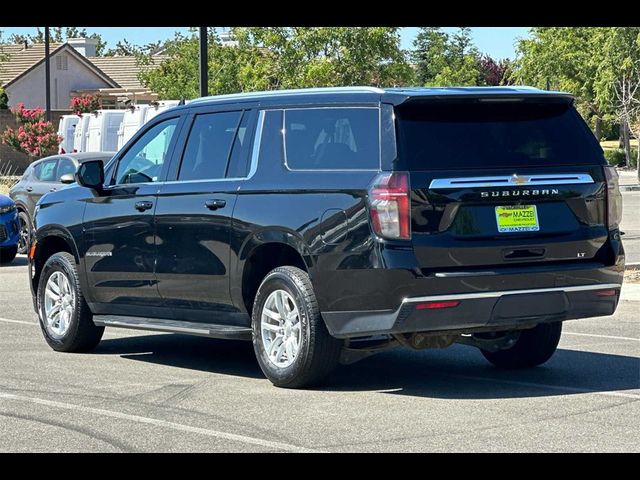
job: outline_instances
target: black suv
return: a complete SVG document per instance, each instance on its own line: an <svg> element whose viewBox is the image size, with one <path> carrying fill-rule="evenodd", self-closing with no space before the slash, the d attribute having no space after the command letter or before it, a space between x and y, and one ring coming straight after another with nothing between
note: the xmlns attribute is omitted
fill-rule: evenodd
<svg viewBox="0 0 640 480"><path fill-rule="evenodd" d="M77 185L44 196L35 210L35 235L29 252L31 284L42 330L49 345L58 351L87 351L98 345L105 326L177 332L219 338L252 340L261 369L276 386L299 387L316 383L336 367L390 347L441 348L458 342L478 347L489 361L500 367L531 367L547 361L557 348L563 320L613 314L618 303L624 268L624 253L620 237L621 198L615 170L607 165L598 143L575 109L571 95L522 87L385 89L354 87L252 93L204 98L163 112L143 127L103 169L101 162L85 162L77 169Z"/></svg>

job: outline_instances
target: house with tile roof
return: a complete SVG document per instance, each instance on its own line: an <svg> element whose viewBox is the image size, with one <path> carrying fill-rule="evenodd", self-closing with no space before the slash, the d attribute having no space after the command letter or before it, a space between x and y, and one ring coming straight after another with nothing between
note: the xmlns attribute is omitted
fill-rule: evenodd
<svg viewBox="0 0 640 480"><path fill-rule="evenodd" d="M89 38L70 39L64 43L50 43L50 60L51 110L68 110L71 97L83 94L97 94L100 98L102 108L117 108L129 101L136 103L147 103L158 99L157 95L142 85L137 77L142 69L154 68L167 57L159 55L154 57L152 65L138 66L135 56L123 56L101 57L96 56L96 40ZM45 107L45 92L44 83L45 73L44 44L13 44L0 46L4 58L0 62L0 85L7 93L10 107L23 102L27 108Z"/></svg>

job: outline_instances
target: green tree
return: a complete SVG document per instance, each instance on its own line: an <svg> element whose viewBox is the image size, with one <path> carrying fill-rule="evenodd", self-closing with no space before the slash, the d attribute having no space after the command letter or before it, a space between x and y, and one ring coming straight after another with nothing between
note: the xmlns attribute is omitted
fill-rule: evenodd
<svg viewBox="0 0 640 480"><path fill-rule="evenodd" d="M3 34L3 31L0 30L0 63L5 61L6 59L7 61L8 56L7 54L3 52L2 45L5 43L2 38Z"/></svg>
<svg viewBox="0 0 640 480"><path fill-rule="evenodd" d="M140 75L141 81L163 98L194 98L199 96L199 39L197 33L192 32L186 35L177 32L174 38L164 44L164 52L169 58L157 66L153 53L140 51L136 53L141 64L156 67L152 69L143 69ZM223 47L214 29L209 30L208 56L209 92L213 94L231 93L241 91L241 71L250 69L258 62L250 60L248 53L231 47ZM258 67L251 75L260 76L262 69ZM268 81L263 77L262 82Z"/></svg>
<svg viewBox="0 0 640 480"><path fill-rule="evenodd" d="M162 41L152 42L142 46L132 44L127 40L125 39L117 42L115 47L108 50L103 54L107 56L148 55L156 55L162 52L164 49L165 42Z"/></svg>
<svg viewBox="0 0 640 480"><path fill-rule="evenodd" d="M412 56L417 70L417 79L419 84L427 86L465 86L486 85L484 81L486 77L481 70L480 55L477 48L473 45L470 28L461 26L458 31L452 35L442 31L440 27L422 27L413 43L414 48Z"/></svg>
<svg viewBox="0 0 640 480"><path fill-rule="evenodd" d="M612 92L601 86L603 75L608 75L603 67L605 59L605 46L607 39L615 29L610 27L535 27L531 29L529 38L519 40L516 46L517 53L512 72L512 82L534 86L567 91L576 95L578 108L585 117L593 119L596 138L601 139L603 122L612 116Z"/></svg>
<svg viewBox="0 0 640 480"><path fill-rule="evenodd" d="M6 92L3 88L0 87L0 110L7 109L8 107L8 96Z"/></svg>
<svg viewBox="0 0 640 480"><path fill-rule="evenodd" d="M50 27L50 41L53 43L62 43L71 38L89 38L96 39L98 42L96 46L96 55L99 56L103 55L106 47L106 43L102 37L102 36L96 33L89 34L86 29L80 29L77 27ZM10 38L10 43L22 43L26 42L31 44L36 43L44 43L44 30L41 30L38 26L36 33L29 35L13 34Z"/></svg>
<svg viewBox="0 0 640 480"><path fill-rule="evenodd" d="M244 27L232 29L233 36L238 42L238 46L224 46L214 30L210 30L208 56L209 94L218 94L245 91L324 86L360 85L392 86L410 84L414 74L400 47L399 29L384 27L351 28L343 27ZM198 95L198 37L195 31L187 35L176 34L175 38L163 45L163 53L169 57L159 67L141 74L142 82L165 98L191 98ZM153 62L151 53L139 55L143 64Z"/></svg>
<svg viewBox="0 0 640 480"><path fill-rule="evenodd" d="M277 87L287 88L325 86L354 85L392 86L410 83L413 78L413 72L400 46L399 28L389 27L244 27L231 30L238 41L240 49L265 50L264 60L275 68Z"/></svg>
<svg viewBox="0 0 640 480"><path fill-rule="evenodd" d="M602 98L611 99L616 117L620 120L626 164L631 165L631 150L629 135L633 137L640 143L640 27L613 27L604 40L603 54L596 85L597 90ZM638 156L636 162L640 159L640 148L638 148ZM640 167L638 167L638 178L640 181Z"/></svg>

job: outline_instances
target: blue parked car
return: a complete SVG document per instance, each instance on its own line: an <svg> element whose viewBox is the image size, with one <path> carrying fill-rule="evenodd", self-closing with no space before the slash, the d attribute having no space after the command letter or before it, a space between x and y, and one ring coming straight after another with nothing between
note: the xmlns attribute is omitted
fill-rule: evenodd
<svg viewBox="0 0 640 480"><path fill-rule="evenodd" d="M0 264L10 263L15 257L17 253L19 238L19 227L18 214L15 203L7 196L0 194Z"/></svg>

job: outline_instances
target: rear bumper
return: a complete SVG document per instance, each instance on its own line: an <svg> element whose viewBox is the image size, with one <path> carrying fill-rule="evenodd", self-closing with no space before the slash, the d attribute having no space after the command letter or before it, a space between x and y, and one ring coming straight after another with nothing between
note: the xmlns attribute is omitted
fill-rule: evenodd
<svg viewBox="0 0 640 480"><path fill-rule="evenodd" d="M614 314L619 299L621 283L599 283L595 284L547 288L538 288L519 290L490 291L456 294L435 295L405 298L396 310L343 311L323 312L323 317L330 333L336 338L348 338L381 334L391 334L415 332L471 332L475 330L516 328L539 323ZM448 302L448 308L433 308L433 302Z"/></svg>

